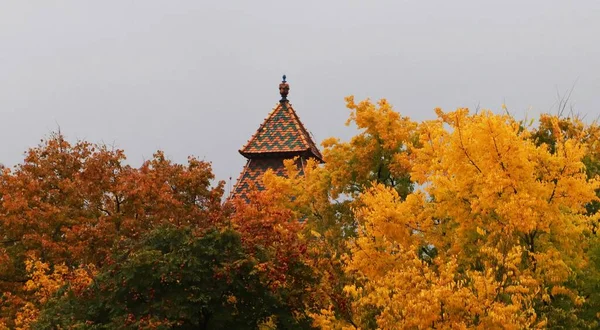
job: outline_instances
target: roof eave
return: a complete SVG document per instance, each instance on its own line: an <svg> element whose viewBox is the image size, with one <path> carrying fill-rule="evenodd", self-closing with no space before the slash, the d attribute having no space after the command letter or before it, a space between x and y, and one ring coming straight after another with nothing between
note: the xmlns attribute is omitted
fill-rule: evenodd
<svg viewBox="0 0 600 330"><path fill-rule="evenodd" d="M315 154L311 148L306 148L308 149L296 150L285 151L267 152L246 152L242 150L237 151L247 159L266 158L271 157L292 158L296 156L304 156L308 158L313 158L317 160L321 163L325 163L320 154Z"/></svg>

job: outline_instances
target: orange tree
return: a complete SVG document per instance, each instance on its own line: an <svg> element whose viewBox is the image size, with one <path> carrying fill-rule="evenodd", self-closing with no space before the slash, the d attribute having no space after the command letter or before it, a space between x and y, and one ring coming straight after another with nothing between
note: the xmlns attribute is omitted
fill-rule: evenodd
<svg viewBox="0 0 600 330"><path fill-rule="evenodd" d="M145 162L139 169L124 164L125 156L123 151L83 141L71 144L60 134L53 134L38 146L29 150L23 162L12 170L3 167L0 177L0 264L1 315L8 326L14 326L13 322L19 310L29 302L35 302L34 294L24 289L29 276L26 265L26 260L38 260L49 266L51 273L61 264L72 270L85 265L93 265L98 268L111 262L112 251L119 249L119 244L128 239L134 239L158 225L167 223L182 227L205 228L219 222L223 217L221 198L223 191L223 181L212 187L211 182L214 177L209 164L191 157L186 165L175 164L165 158L162 152L157 152L151 160Z"/></svg>
<svg viewBox="0 0 600 330"><path fill-rule="evenodd" d="M313 270L305 263L306 248L295 213L276 206L277 196L255 192L250 203L236 202L234 214L230 203L222 204L223 182L211 187L213 176L208 163L190 157L186 165L173 164L159 151L139 168L124 165L124 152L82 141L71 144L58 133L29 151L24 162L12 171L5 169L1 178L0 227L4 232L0 276L3 293L1 298L2 318L1 326L20 329L81 326L108 328L119 326L140 328L201 327L267 328L273 326L304 327L308 321L302 306L314 280Z"/></svg>
<svg viewBox="0 0 600 330"><path fill-rule="evenodd" d="M308 242L303 232L302 214L288 206L289 196L284 189L273 188L266 191L253 191L248 194L247 200L237 199L232 201L235 211L231 217L231 227L241 234L242 245L255 265L255 273L260 277L266 288L280 299L280 304L286 304L293 310L299 322L308 322L305 307L311 296L312 288L318 280L314 270L308 261ZM278 179L271 171L265 175L267 181ZM293 168L294 164L288 164Z"/></svg>

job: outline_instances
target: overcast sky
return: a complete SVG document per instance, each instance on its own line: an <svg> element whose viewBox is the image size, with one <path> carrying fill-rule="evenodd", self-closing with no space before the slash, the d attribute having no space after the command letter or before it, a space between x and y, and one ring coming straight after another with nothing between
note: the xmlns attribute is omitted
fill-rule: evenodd
<svg viewBox="0 0 600 330"><path fill-rule="evenodd" d="M399 112L419 120L435 117L432 108L439 106L449 110L460 107L499 109L504 101L515 114L548 112L556 101L557 90L563 94L575 84L571 102L577 111L595 118L600 112L600 1L347 1L173 1L101 1L1 0L0 11L0 163L11 166L22 161L24 151L59 126L69 139L82 139L116 145L125 150L130 163L137 166L160 148L174 161L184 162L189 154L211 161L218 179L237 178L246 160L237 152L277 102L280 78L285 72L291 87L289 99L318 144L328 136L350 137L354 132L343 125L348 113L342 97L352 94L359 98L387 98Z"/></svg>

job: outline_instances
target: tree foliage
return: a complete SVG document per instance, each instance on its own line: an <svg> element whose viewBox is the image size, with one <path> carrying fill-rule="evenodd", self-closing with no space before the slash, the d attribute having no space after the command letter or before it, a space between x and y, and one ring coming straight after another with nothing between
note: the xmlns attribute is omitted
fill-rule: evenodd
<svg viewBox="0 0 600 330"><path fill-rule="evenodd" d="M84 265L92 265L99 268L111 262L111 256L124 240L135 239L159 225L167 223L182 227L205 228L223 218L221 199L224 183L220 182L214 187L210 186L213 176L209 163L190 158L187 165L173 164L159 151L139 168L134 168L124 163L125 157L123 151L83 141L71 144L60 134L53 134L38 146L29 150L23 162L11 170L4 167L0 180L0 231L2 235L0 243L0 288L3 292L1 315L9 326L14 326L13 321L21 308L38 300L24 285L32 275L27 269L26 260L39 260L53 271L61 264L72 270Z"/></svg>
<svg viewBox="0 0 600 330"><path fill-rule="evenodd" d="M368 99L357 104L349 97L350 122L355 122L360 131L349 143L330 138L324 142L326 163L323 167L307 166L303 178L288 170L288 178L271 184L272 189L288 188L290 208L303 212L308 237L313 232L314 264L321 274L320 283L343 282L342 291L332 285L324 287L326 293L313 307L314 325L326 328L526 328L541 327L592 328L598 325L598 280L597 255L598 239L597 190L598 128L576 119L542 115L538 126L528 126L508 114L498 115L486 110L472 115L466 108L446 113L437 109L437 119L416 124L395 112L384 99L373 105ZM340 262L334 272L318 262L332 257ZM343 305L333 298L335 292L346 297ZM332 212L339 204L348 206L342 213Z"/></svg>
<svg viewBox="0 0 600 330"><path fill-rule="evenodd" d="M395 111L387 101L356 101L348 96L346 104L358 133L346 143L334 137L323 141L325 162L287 160L285 178L268 171L262 179L267 190L249 192L247 200L223 200L223 183L214 184L210 164L191 157L185 165L170 162L161 151L137 168L125 164L124 151L80 141L71 145L58 133L27 152L24 162L13 169L0 168L0 327L23 329L70 328L110 329L115 328L254 328L397 329L597 328L600 324L600 126L580 119L543 114L536 123L519 121L507 113L436 110L436 119L416 123Z"/></svg>
<svg viewBox="0 0 600 330"><path fill-rule="evenodd" d="M302 300L313 277L311 269L303 262L304 244L298 237L301 226L290 213L272 203L261 206L262 201L269 201L257 195L256 204L239 205L234 216L231 205L222 203L223 181L212 187L213 176L209 163L190 158L185 166L171 162L160 151L138 168L126 165L123 151L82 141L71 144L60 134L55 134L28 152L23 163L10 170L4 168L0 181L0 228L3 234L0 273L2 326L20 329L59 327L106 328L210 328L301 327L309 321L303 314Z"/></svg>
<svg viewBox="0 0 600 330"><path fill-rule="evenodd" d="M189 229L182 230L172 226L158 228L145 235L140 242L130 249L117 255L113 264L103 270L83 292L76 292L70 287L64 287L62 293L48 303L33 328L45 329L74 327L101 329L129 328L176 329L253 329L271 319L275 320L274 324L285 325L294 325L294 319L284 303L263 284L255 270L256 264L246 257L239 234L230 230L210 230L198 236Z"/></svg>

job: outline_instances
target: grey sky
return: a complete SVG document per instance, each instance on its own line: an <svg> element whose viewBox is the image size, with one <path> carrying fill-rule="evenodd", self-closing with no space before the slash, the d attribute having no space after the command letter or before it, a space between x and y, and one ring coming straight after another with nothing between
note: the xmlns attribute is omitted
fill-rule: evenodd
<svg viewBox="0 0 600 330"><path fill-rule="evenodd" d="M319 142L329 136L351 137L352 129L343 126L347 115L342 97L353 93L357 98L387 98L399 112L420 120L433 117L433 107L440 106L448 110L463 106L499 109L504 100L514 113L523 114L530 107L533 114L548 111L556 100L556 90L563 92L577 82L572 98L576 110L593 118L600 113L600 1L268 1L32 1L0 1L0 162L10 166L22 161L23 152L59 125L70 139L82 138L94 142L114 143L125 150L131 164L138 165L160 147L175 161L184 162L188 154L211 160L218 179L237 178L245 159L237 153L279 99L277 86L284 72L291 86L289 98L300 116Z"/></svg>

